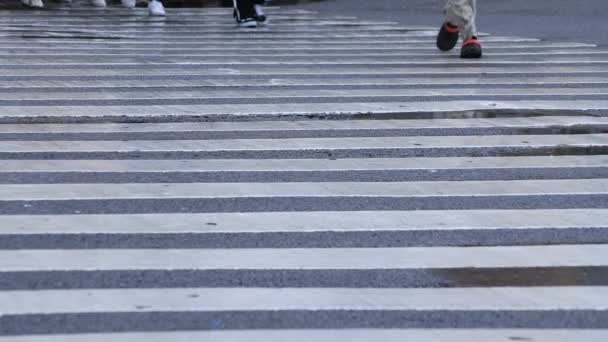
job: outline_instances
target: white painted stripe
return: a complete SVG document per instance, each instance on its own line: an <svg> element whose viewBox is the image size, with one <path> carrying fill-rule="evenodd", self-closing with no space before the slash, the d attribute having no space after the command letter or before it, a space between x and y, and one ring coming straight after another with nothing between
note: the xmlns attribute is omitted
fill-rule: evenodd
<svg viewBox="0 0 608 342"><path fill-rule="evenodd" d="M202 199L239 198L284 197L396 197L508 196L608 194L608 179L582 179L575 180L458 181L414 182L360 182L318 183L180 183L76 184L0 184L0 203L4 201L78 200L125 199L172 199L181 198Z"/></svg>
<svg viewBox="0 0 608 342"><path fill-rule="evenodd" d="M232 50L215 50L211 49L205 50L181 49L159 50L145 49L133 50L101 49L91 49L87 51L76 49L64 49L60 51L46 50L42 53L34 48L21 51L17 49L10 53L0 54L0 58L9 61L13 59L25 58L29 60L36 59L61 57L72 60L87 60L83 57L114 59L129 57L152 58L177 58L185 60L204 57L209 58L231 58L235 59L244 58L243 54ZM380 52L376 49L372 52L366 51L362 52L358 49L337 49L312 51L303 49L299 52L295 49L269 49L260 52L252 51L246 56L247 58L264 57L268 60L290 57L295 60L307 58L340 57L353 59L374 58L400 58L399 61L413 59L419 57L428 57L432 59L446 60L446 55L440 55L432 48L404 48L395 49L385 52ZM593 49L561 50L546 49L541 51L514 52L510 51L500 52L487 52L483 54L488 58L501 57L511 60L524 56L529 59L539 56L553 57L558 55L562 60L567 58L563 56L568 56L569 60L589 57L600 59L603 55L608 55L607 51Z"/></svg>
<svg viewBox="0 0 608 342"><path fill-rule="evenodd" d="M225 76L258 75L346 75L439 75L448 76L456 74L460 75L483 74L527 75L531 73L538 74L553 73L565 76L569 73L589 73L595 76L607 73L607 68L603 66L580 65L576 66L561 66L555 65L543 66L525 65L514 67L495 65L464 66L457 68L418 66L406 66L400 67L377 65L372 68L358 68L351 65L320 65L314 68L299 66L277 65L263 65L233 64L211 65L207 68L190 68L171 68L167 66L176 64L170 63L166 65L160 64L145 65L148 68L134 67L142 64L123 64L135 66L131 69L117 68L106 68L112 65L117 66L117 64L99 64L91 65L86 68L80 64L65 65L56 68L32 69L24 65L13 65L9 68L0 70L0 76L20 77L27 76L38 76L47 78L55 76L86 76L90 77L111 76L175 76L220 75ZM456 63L465 63L455 59Z"/></svg>
<svg viewBox="0 0 608 342"><path fill-rule="evenodd" d="M244 93L240 91L207 89L203 93L199 90L178 90L168 89L160 91L153 90L147 91L125 91L124 89L100 91L63 92L59 91L47 92L16 93L10 92L0 93L0 100L20 101L73 100L113 100L117 99L132 100L159 99L184 100L199 99L227 99L292 98L296 99L303 98L332 98L393 97L397 98L418 97L432 97L436 98L460 96L548 96L556 97L582 95L608 95L608 88L554 88L550 87L540 88L527 88L521 89L480 87L478 88L437 89L293 89L251 89ZM252 85L257 81L253 80L248 84Z"/></svg>
<svg viewBox="0 0 608 342"><path fill-rule="evenodd" d="M214 122L158 123L126 123L116 124L110 123L88 124L6 124L0 125L0 134L13 133L109 133L186 132L209 132L302 131L328 130L335 131L362 130L388 130L415 129L482 128L507 127L511 128L552 127L568 127L584 125L597 125L602 126L608 124L608 118L604 117L578 116L541 116L537 117L514 117L481 119L469 118L465 120L461 119L422 119L400 120L327 120L289 121L272 121ZM463 118L468 117L464 113Z"/></svg>
<svg viewBox="0 0 608 342"><path fill-rule="evenodd" d="M103 12L105 18L123 17L135 20L142 17L146 18L148 11L142 8L135 8L128 11L118 5L117 7L96 8L86 7L63 7L55 8L51 11L33 9L25 11L19 11L3 10L0 14L4 18L25 17L30 18L34 15L42 18L47 17L52 18L62 14L81 17L86 16L92 16L98 19ZM170 18L177 19L181 17L185 17L194 16L199 18L219 15L228 18L232 17L232 10L224 7L210 7L205 9L187 8L172 8L170 14ZM268 13L303 15L320 15L318 11L305 10L301 9L292 9L282 8L278 6L264 7ZM152 18L152 20L160 21L166 18Z"/></svg>
<svg viewBox="0 0 608 342"><path fill-rule="evenodd" d="M75 27L82 26L89 18L95 25L110 25L113 23L120 22L130 26L144 24L148 24L151 26L160 26L165 23L168 26L186 26L190 24L201 25L224 24L228 24L232 23L232 28L237 28L231 13L220 14L207 13L203 13L187 15L180 15L170 12L170 16L171 20L162 21L163 18L146 18L147 14L140 16L136 15L130 10L123 13L96 15L91 15L75 14L67 12L55 11L49 16L39 12L34 15L25 16L17 14L11 17L0 17L0 24L7 26L14 26L26 28L34 28L39 27L36 25L47 26L54 24L63 25L69 25L73 23L68 20L71 18ZM346 22L351 21L351 27L353 21L360 20L360 18L349 16L321 16L303 13L275 12L271 11L272 19L273 26L277 24L301 23L299 22L312 23L325 21L330 22ZM424 26L417 27L415 26L402 26L416 30L418 29L423 30L438 29ZM399 23L391 22L382 22L366 21L369 23L378 23L384 25L400 25Z"/></svg>
<svg viewBox="0 0 608 342"><path fill-rule="evenodd" d="M109 15L114 15L121 14L131 16L133 15L130 13L136 13L147 14L147 11L141 8L136 8L131 11L125 13L125 9L120 7L111 7L103 8L87 7L65 6L59 5L59 7L55 8L51 11L33 9L21 12L17 11L17 13L26 16L32 16L31 12L38 14L38 13L50 15L57 13L75 13L79 15L88 14L95 15L99 15L99 13L106 13ZM191 8L175 8L174 15L190 14L190 13L199 15L203 14L223 13L228 14L233 13L228 8L220 7L208 7L203 10ZM298 9L284 9L280 6L268 6L268 11L276 11L280 9L281 12L288 11L296 13L319 13L316 11ZM9 10L0 10L0 15L5 15L9 18L14 11Z"/></svg>
<svg viewBox="0 0 608 342"><path fill-rule="evenodd" d="M73 7L55 8L51 11L33 9L26 11L18 11L4 10L0 12L1 17L7 19L18 18L23 17L27 18L38 17L51 19L61 17L62 15L76 17L81 17L92 16L99 19L101 13L106 18L110 19L125 18L129 20L135 20L148 15L148 11L139 7L128 11L118 6L116 7L97 8L85 7ZM229 18L232 16L232 10L228 8L215 7L210 7L203 10L191 8L172 8L170 14L170 18L176 19L193 16L199 18L203 17L218 16ZM264 7L266 11L271 14L292 15L319 15L319 11L281 8L277 6ZM166 18L153 18L152 21L159 21Z"/></svg>
<svg viewBox="0 0 608 342"><path fill-rule="evenodd" d="M93 28L102 28L106 31L132 31L135 29L145 29L160 30L163 32L172 32L172 30L179 30L193 28L212 28L216 29L223 28L234 29L235 25L234 21L227 18L223 20L187 21L171 22L153 22L120 20L120 25L116 26L117 18L102 20L98 19L89 21L80 19L75 19L69 23L64 20L32 21L31 19L23 20L0 20L0 24L11 29L38 30L41 29L69 29L80 30L78 29L90 30ZM437 33L437 28L429 27L415 27L400 25L398 23L387 21L370 21L358 20L355 24L351 21L341 20L328 20L321 18L314 20L298 21L299 17L289 16L280 16L279 19L284 18L288 20L279 20L273 17L272 30L291 28L330 28L338 30L349 29L366 30L372 30L377 27L411 31L412 32L432 32ZM302 17L309 20L313 17ZM229 30L223 30L224 33ZM198 32L206 32L202 30Z"/></svg>
<svg viewBox="0 0 608 342"><path fill-rule="evenodd" d="M304 289L230 288L152 289L7 291L0 292L0 301L3 305L3 314L6 315L114 312L181 312L204 311L226 311L331 310L447 310L494 311L511 310L515 311L574 310L608 310L608 287L529 287L525 288L504 287L500 288L465 288L415 289L322 289L310 288Z"/></svg>
<svg viewBox="0 0 608 342"><path fill-rule="evenodd" d="M391 329L362 329L318 330L308 329L306 330L257 330L162 332L104 333L93 334L41 335L0 337L0 342L105 342L109 341L118 342L190 342L195 341L218 342L265 342L274 341L297 342L308 342L312 341L325 342L347 341L352 342L369 342L373 341L396 342L410 341L423 342L468 342L472 341L501 342L512 340L543 342L570 342L574 341L597 342L605 342L608 338L608 330L564 330L494 329L490 330L476 329L472 330L466 329L409 329L405 330Z"/></svg>
<svg viewBox="0 0 608 342"><path fill-rule="evenodd" d="M60 90L75 90L69 88L104 88L103 91L109 91L118 87L127 87L139 90L154 87L178 90L183 87L263 87L317 86L391 86L442 85L452 85L456 88L460 85L552 85L585 84L595 84L603 86L608 84L608 77L594 76L566 76L562 77L548 76L526 77L489 77L482 75L468 75L467 77L421 78L417 77L407 78L378 78L346 77L330 79L272 77L258 79L250 81L241 79L209 79L202 76L198 79L174 79L164 80L142 76L140 80L125 80L121 79L113 80L65 80L61 79L15 80L6 81L0 80L0 88L27 90L36 90L43 87L50 87Z"/></svg>
<svg viewBox="0 0 608 342"><path fill-rule="evenodd" d="M60 24L58 28L53 25L37 26L33 28L22 25L5 26L4 31L9 34L13 33L25 35L46 36L56 37L61 36L72 38L82 36L92 36L102 38L114 37L129 38L145 37L145 39L156 38L162 39L175 38L182 40L188 40L199 35L209 39L219 38L221 35L227 38L231 36L243 38L247 35L258 38L269 37L320 38L324 33L326 37L349 38L355 36L361 36L368 38L375 34L384 37L392 38L397 37L432 37L437 34L437 30L408 31L394 25L386 26L374 26L370 25L361 27L332 25L317 26L313 25L296 26L274 25L272 30L251 30L247 32L235 29L233 24L227 23L204 27L166 27L130 26L118 28L102 25L78 26L66 27ZM479 32L479 36L483 39L489 35ZM511 37L517 39L520 37Z"/></svg>
<svg viewBox="0 0 608 342"><path fill-rule="evenodd" d="M79 250L0 250L0 272L84 271L184 270L359 270L376 269L380 270L395 269L511 268L608 266L608 245L562 245L556 246L465 247L366 248L333 248L211 249L101 249Z"/></svg>
<svg viewBox="0 0 608 342"><path fill-rule="evenodd" d="M62 57L69 60L84 61L88 58L125 59L125 57L154 58L177 58L186 60L203 57L208 58L230 58L237 59L244 58L243 54L231 49L209 49L205 50L197 49L156 49L142 48L134 50L103 48L86 51L78 49L44 50L29 49L21 51L17 49L11 53L0 54L0 58L9 61L13 59L25 58L29 60L36 59ZM451 54L441 55L431 48L402 48L384 52L378 49L363 50L359 49L333 49L312 51L308 49L293 50L285 49L270 49L263 51L252 51L245 58L266 57L270 61L276 58L285 58L290 57L297 61L305 58L342 57L349 59L379 59L398 58L398 61L411 60L420 57L427 57L440 60L447 60ZM557 56L561 59L582 59L586 58L591 60L603 58L608 52L594 49L565 50L561 49L545 49L538 51L528 51L522 52L500 51L484 53L489 58L503 57L507 60L528 59L539 59L539 57L553 57Z"/></svg>
<svg viewBox="0 0 608 342"><path fill-rule="evenodd" d="M37 18L49 20L62 17L87 18L87 17L112 19L141 20L147 19L148 11L143 8L138 8L126 10L120 6L114 6L102 8L88 7L55 7L50 10L46 9L42 10L30 9L20 11L8 10L6 9L0 12L1 18L7 19L20 18ZM232 10L228 7L210 7L205 9L197 8L172 8L169 18L174 20L183 18L187 19L211 17L219 16L228 20L232 15ZM317 17L322 13L315 11L287 8L271 7L265 8L269 14L294 15L305 15L309 16L314 15ZM168 18L150 18L150 22L161 22Z"/></svg>
<svg viewBox="0 0 608 342"><path fill-rule="evenodd" d="M331 36L343 37L348 35L361 34L365 36L376 33L383 36L394 36L393 32L400 32L402 37L429 37L437 34L437 30L419 31L410 31L398 26L375 25L349 26L340 26L340 24L326 25L303 24L297 25L273 24L272 30L257 30L250 32L234 32L235 24L226 22L224 25L220 23L208 25L190 25L182 27L169 26L165 27L137 25L120 25L120 27L114 27L107 25L88 24L78 25L64 25L60 24L36 25L32 27L28 25L14 25L4 26L4 32L32 32L36 33L43 31L61 32L60 30L71 31L77 34L94 34L98 36L107 34L134 37L143 36L144 31L147 37L160 37L164 38L178 36L182 38L192 37L198 34L213 37L230 34L239 35L251 34L256 37L280 35L284 34L287 36L296 35L300 37L309 33L312 37L321 33L327 33ZM487 36L480 33L480 37Z"/></svg>
<svg viewBox="0 0 608 342"><path fill-rule="evenodd" d="M608 146L608 134L583 134L581 135L509 135L479 136L439 136L375 137L335 138L254 139L187 140L139 140L117 141L0 141L0 153L89 152L191 152L264 151L350 150L375 149L417 149L444 148L448 149L461 148L510 148L572 146Z"/></svg>
<svg viewBox="0 0 608 342"><path fill-rule="evenodd" d="M199 51L203 52L218 51L239 51L238 47L232 46L227 42L215 44L191 44L187 47L174 46L168 43L163 46L156 46L152 43L148 43L149 47L138 45L133 46L127 43L117 44L102 44L88 44L84 47L79 42L69 42L60 46L43 42L40 42L34 46L22 44L15 40L12 44L0 45L1 49L7 49L3 53L8 55L20 51L35 51L42 50L48 53L55 51L102 51L106 50L132 52L132 51L147 50L154 52L163 51ZM368 50L381 51L389 53L395 51L429 51L436 52L436 47L410 44L396 45L386 45L370 43L344 46L327 46L311 44L306 45L300 44L289 45L289 43L279 44L275 43L262 47L248 47L248 51L266 52L271 51L283 51L287 52L300 51L351 51ZM596 47L598 45L583 43L553 42L512 43L504 42L489 42L483 45L494 53L518 54L514 51L498 52L494 50L509 50L516 46L543 51L549 50L573 53L580 51L589 52L598 51L602 53L607 51Z"/></svg>
<svg viewBox="0 0 608 342"><path fill-rule="evenodd" d="M269 40L274 38L283 39L295 38L310 39L318 38L323 39L332 38L336 39L345 38L349 39L358 38L369 39L377 35L379 39L388 38L400 38L409 37L428 38L436 36L436 32L424 31L402 32L396 28L369 27L362 31L347 29L337 30L331 27L314 29L279 29L262 33L252 32L232 32L232 29L224 29L174 30L168 32L164 30L145 29L117 30L77 29L78 33L68 32L35 32L29 33L37 37L41 36L77 38L82 37L89 37L105 39L140 39L148 41L155 39L166 40L175 39L181 41L188 41L193 40L197 37L203 37L207 39L217 39L244 38L250 35L252 38ZM13 33L27 36L30 30L18 29L8 27L3 29L8 33ZM482 35L480 39L486 39Z"/></svg>
<svg viewBox="0 0 608 342"><path fill-rule="evenodd" d="M7 26L14 26L26 28L37 27L37 25L49 26L55 24L77 27L82 26L89 20L93 24L110 26L118 21L128 26L142 25L140 26L149 25L153 27L161 27L166 24L169 27L182 27L192 25L232 24L232 28L235 28L235 23L230 13L221 16L215 15L205 15L208 13L200 13L198 17L188 16L173 16L174 13L170 13L172 18L168 21L158 20L160 18L147 18L143 16L130 15L132 11L128 11L125 15L99 15L95 16L89 15L71 15L60 12L55 12L51 15L46 15L39 13L33 16L22 16L16 15L12 17L0 17L0 24ZM291 14L279 12L272 12L272 26L279 24L297 24L325 22L329 23L338 22L344 22L354 26L357 24L352 22L361 18L342 16L325 16L321 17L317 15L303 14ZM437 29L436 27L416 26L402 26L414 30L428 30ZM386 25L400 25L399 23L389 22L364 21L364 23Z"/></svg>
<svg viewBox="0 0 608 342"><path fill-rule="evenodd" d="M27 16L13 15L0 16L0 23L5 24L29 24L33 25L40 24L44 25L57 23L78 25L82 23L86 23L88 18L92 23L103 24L110 24L119 20L124 23L133 24L164 25L170 26L175 25L201 24L220 23L235 23L229 10L224 12L224 16L213 15L213 11L210 12L203 8L198 14L198 18L194 18L178 13L171 12L171 20L163 20L163 18L147 18L143 16L132 15L131 11L100 16L86 15L81 14L68 16L63 12L53 11L50 15L49 13L39 12L34 15ZM331 15L325 12L322 17L316 13L298 13L287 10L281 10L279 11L265 7L265 11L273 16L273 23L309 21L320 22L344 22L352 26L356 26L358 21L354 20L361 20L362 22L401 25L393 21L371 21L351 16L339 15ZM410 30L428 30L437 29L437 27L414 25L403 25ZM73 21L69 21L70 17Z"/></svg>
<svg viewBox="0 0 608 342"><path fill-rule="evenodd" d="M292 39L306 39L310 40L319 39L350 39L354 40L359 39L365 40L380 39L404 39L404 37L415 37L428 41L432 41L433 34L423 32L419 33L383 33L370 30L366 30L367 33L357 33L357 31L351 31L337 32L334 30L327 29L323 30L274 31L262 33L246 32L227 32L223 30L219 30L215 32L208 32L204 36L200 36L201 32L194 31L186 34L178 33L163 34L159 32L147 34L144 32L134 32L106 31L92 30L88 31L82 30L77 33L67 32L35 32L29 33L35 37L65 37L75 39L79 39L83 37L105 39L138 39L142 41L149 41L162 40L167 41L171 40L184 41L224 39L244 39L247 37L254 39L269 40L276 38L284 40ZM5 28L5 31L27 36L28 30L24 30ZM501 37L502 40L513 41L535 41L513 37ZM486 37L490 40L496 41L496 38Z"/></svg>
<svg viewBox="0 0 608 342"><path fill-rule="evenodd" d="M165 23L169 25L184 23L201 23L204 17L204 23L223 22L233 22L230 11L221 12L205 9L199 12L181 13L170 12L172 21L168 21L164 18L148 18L145 16L133 15L138 13L137 9L122 12L106 13L103 16L93 12L89 13L72 13L68 10L60 10L53 7L53 11L49 13L45 10L32 13L34 9L29 9L25 12L13 11L14 15L9 13L3 13L0 16L0 22L4 24L8 24L12 23L17 24L63 23L70 24L69 18L72 18L76 24L90 19L93 23L110 23L119 20L126 23L140 23L144 22L152 25ZM358 19L357 17L338 15L326 15L320 16L319 13L302 13L284 9L279 11L265 7L266 11L273 15L273 19L312 20L316 21L327 20L349 20ZM410 26L413 28L418 27L422 29L429 27L425 26ZM138 11L142 14L147 14L147 12Z"/></svg>
<svg viewBox="0 0 608 342"><path fill-rule="evenodd" d="M236 26L233 19L229 16L222 18L207 18L197 21L191 18L164 22L156 21L131 20L119 18L98 18L88 21L82 17L77 17L71 22L59 17L54 20L43 20L35 21L36 16L28 19L0 20L0 24L12 29L35 30L46 29L89 30L93 28L100 28L111 31L124 29L128 31L136 28L165 29L169 32L173 29L206 28L225 28L224 32L233 30ZM287 28L300 28L321 27L341 29L357 28L364 30L375 27L387 27L414 32L420 31L437 32L437 27L418 27L403 25L396 22L386 21L373 21L359 20L355 22L343 19L329 19L311 16L279 15L273 18L271 27L261 28L257 31L267 32L273 30ZM119 21L121 25L114 25Z"/></svg>
<svg viewBox="0 0 608 342"><path fill-rule="evenodd" d="M246 32L235 30L235 22L227 18L220 20L209 21L169 23L165 25L159 22L152 23L115 20L114 22L120 21L122 25L114 25L110 22L93 21L87 24L81 21L70 24L57 20L52 22L39 22L35 23L21 22L3 23L7 32L30 32L39 33L47 31L54 33L65 31L71 33L95 32L100 33L114 32L127 33L139 33L143 31L165 34L173 34L178 32L191 33L201 33L256 34L273 34L279 32L292 32L297 33L326 31L332 33L341 33L345 32L366 33L378 31L401 31L404 36L435 35L438 28L421 28L417 29L391 22L360 21L356 24L342 20L308 20L304 22L300 22L292 17L286 17L288 19L273 21L272 26ZM484 37L490 34L480 31L479 36Z"/></svg>
<svg viewBox="0 0 608 342"><path fill-rule="evenodd" d="M0 119L13 119L43 117L74 118L86 118L118 116L123 117L148 117L197 116L206 115L210 116L225 115L253 116L260 115L325 115L391 113L450 112L455 112L479 110L498 110L502 109L531 111L538 110L556 110L571 111L600 110L608 109L608 101L576 100L569 101L561 100L546 101L530 100L521 100L517 101L454 101L420 102L366 102L344 103L295 103L273 104L258 104L196 105L133 106L1 106ZM475 117L475 112L470 114Z"/></svg>
<svg viewBox="0 0 608 342"><path fill-rule="evenodd" d="M175 46L186 43L193 44L207 45L211 43L215 45L230 45L237 46L243 44L255 45L259 46L260 42L282 46L296 44L327 44L331 45L338 44L396 44L417 44L421 43L432 44L434 40L429 37L412 37L404 40L402 35L385 36L371 35L360 37L329 37L325 35L314 37L307 35L281 40L272 40L266 35L254 36L250 34L242 35L224 35L206 36L187 38L181 37L149 37L141 36L128 43L135 46L143 44L156 44L160 46L165 44ZM42 35L32 34L25 43L29 45L39 39L46 44L84 44L78 35L40 34ZM490 36L483 39L484 44L491 43L539 43L540 39ZM113 40L111 38L129 38L127 37L110 35L100 36L93 33L80 35L92 38L100 38L100 40L87 40L86 44L95 45L102 44L125 44L125 41ZM3 39L0 35L0 44L16 44L15 38ZM60 41L56 37L64 37Z"/></svg>
<svg viewBox="0 0 608 342"><path fill-rule="evenodd" d="M433 172L439 170L501 169L560 168L582 168L597 167L608 168L608 156L602 155L592 156L535 156L525 157L425 158L375 158L330 160L326 159L283 159L255 160L246 159L240 160L197 160L77 160L3 160L0 164L0 173L15 172L115 172L119 173L138 172L158 172L162 173L177 172L283 172L312 171L370 171L425 170Z"/></svg>
<svg viewBox="0 0 608 342"><path fill-rule="evenodd" d="M156 42L134 41L129 42L110 40L88 40L84 42L80 40L53 40L53 38L28 38L28 42L3 39L0 35L0 47L33 48L30 42L35 42L37 47L41 48L61 46L63 48L75 47L108 48L120 47L125 48L133 47L134 49L145 48L158 50L191 48L192 47L205 49L212 48L224 48L237 49L241 46L245 45L249 47L259 49L261 39L253 39L249 40L237 39L228 41L218 40L205 40L203 36L200 41L185 42L173 41L160 41ZM416 48L433 49L432 42L427 39L417 38L412 38L407 40L391 40L381 39L356 42L349 40L313 40L300 39L264 41L264 47L288 49L292 47L307 48L350 48L355 49L376 47L385 49L390 47L401 48ZM493 40L488 41L486 37L484 41L484 47L491 50L498 49L512 49L516 47L526 48L531 47L540 48L554 46L549 44L558 44L543 42L536 40L527 41ZM575 45L565 47L595 47L595 45L576 43L571 43Z"/></svg>
<svg viewBox="0 0 608 342"><path fill-rule="evenodd" d="M0 23L7 24L20 24L24 23L34 25L38 24L45 25L57 23L78 25L86 22L89 18L91 23L104 24L110 24L119 20L122 22L132 24L165 25L169 26L176 25L223 23L235 23L229 8L224 13L226 15L218 18L214 15L207 15L218 12L208 11L206 7L198 12L198 18L190 18L187 16L183 16L178 13L171 12L173 20L163 20L163 18L149 18L139 16L131 15L131 11L100 16L88 16L80 14L69 17L62 15L62 12L55 12L49 13L39 12L34 15L26 16L12 15L0 16ZM288 18L291 22L308 21L312 21L324 23L343 22L347 25L358 26L359 20L363 23L378 23L386 25L401 25L394 21L383 21L369 20L352 16L340 15L334 15L324 12L322 16L317 13L303 13L286 10L277 10L264 6L265 12L269 13L273 15L273 23L286 21ZM433 26L413 25L402 25L404 27L410 30L435 30L438 28ZM74 21L69 21L70 17Z"/></svg>
<svg viewBox="0 0 608 342"><path fill-rule="evenodd" d="M341 59L329 58L323 59L319 57L290 58L278 60L273 60L269 58L253 58L245 57L240 60L235 59L227 60L223 58L207 58L203 61L194 56L191 61L174 58L155 57L158 61L154 58L140 57L148 62L144 65L154 68L170 66L237 66L241 65L252 66L267 66L283 67L291 65L316 65L323 66L334 65L343 67L364 64L376 67L400 65L404 67L426 67L435 65L442 66L452 66L463 65L468 68L473 63L480 66L491 67L500 67L516 65L535 66L545 66L574 64L583 66L588 65L608 64L608 57L555 57L530 59L529 57L490 59L476 60L472 62L466 59L455 58L457 55L437 55L437 58L408 60L403 58L398 58L394 60L378 60L378 58L361 58ZM2 61L6 65L22 66L41 65L65 67L103 66L107 67L116 66L141 66L141 63L134 62L132 58L124 58L121 62L118 56L116 62L109 62L103 59L99 60L83 58L77 58L73 60L65 58L51 61L47 58L33 59L21 59L13 58Z"/></svg>
<svg viewBox="0 0 608 342"><path fill-rule="evenodd" d="M0 216L1 234L17 234L21 235L40 234L125 234L148 233L159 234L182 233L261 233L284 232L321 232L326 231L345 232L372 231L479 230L512 229L520 230L549 228L554 229L587 228L591 227L608 228L608 209L557 209L555 210L482 210L420 211L351 211L346 215L342 212L281 212L235 213L169 214L81 215L14 215Z"/></svg>

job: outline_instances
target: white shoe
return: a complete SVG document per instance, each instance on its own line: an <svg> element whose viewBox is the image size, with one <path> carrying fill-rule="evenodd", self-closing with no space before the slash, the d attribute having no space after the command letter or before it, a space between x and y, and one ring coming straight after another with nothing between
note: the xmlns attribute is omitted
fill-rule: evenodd
<svg viewBox="0 0 608 342"><path fill-rule="evenodd" d="M256 4L255 6L254 4L255 14L255 20L257 21L258 25L264 26L265 25L268 23L267 17L264 12L263 7L262 5Z"/></svg>
<svg viewBox="0 0 608 342"><path fill-rule="evenodd" d="M245 19L241 19L240 21L237 21L238 27L243 28L256 28L258 24L256 20L253 18L249 18Z"/></svg>
<svg viewBox="0 0 608 342"><path fill-rule="evenodd" d="M255 3L254 7L256 14L256 16L261 17L265 17L265 13L262 5L256 4Z"/></svg>
<svg viewBox="0 0 608 342"><path fill-rule="evenodd" d="M28 7L37 8L43 8L44 6L44 4L42 0L21 0L21 3L26 6Z"/></svg>
<svg viewBox="0 0 608 342"><path fill-rule="evenodd" d="M94 7L106 7L106 1L104 0L92 0L91 3Z"/></svg>
<svg viewBox="0 0 608 342"><path fill-rule="evenodd" d="M131 9L136 7L136 0L122 0L121 2L123 7Z"/></svg>
<svg viewBox="0 0 608 342"><path fill-rule="evenodd" d="M148 4L149 15L152 16L164 16L166 15L164 5L160 2L155 0L151 0Z"/></svg>

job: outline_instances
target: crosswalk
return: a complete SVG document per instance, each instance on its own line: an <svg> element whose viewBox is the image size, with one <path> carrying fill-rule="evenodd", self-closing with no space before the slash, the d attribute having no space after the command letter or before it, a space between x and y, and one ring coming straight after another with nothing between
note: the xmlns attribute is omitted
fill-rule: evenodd
<svg viewBox="0 0 608 342"><path fill-rule="evenodd" d="M50 5L51 10L0 10L0 316L0 342L133 341L471 341L608 341L608 104L608 50L587 43L542 41L532 38L483 35L485 57L479 61L461 61L456 52L443 54L434 49L435 29L364 20L286 7L270 7L271 26L250 31L236 31L228 8L170 9L167 19L148 18L145 9L63 7Z"/></svg>

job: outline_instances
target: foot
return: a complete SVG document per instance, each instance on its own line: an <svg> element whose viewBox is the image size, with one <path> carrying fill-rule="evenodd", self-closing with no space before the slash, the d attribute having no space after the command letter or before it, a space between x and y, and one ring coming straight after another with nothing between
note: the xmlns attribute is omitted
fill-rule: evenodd
<svg viewBox="0 0 608 342"><path fill-rule="evenodd" d="M136 0L121 0L121 3L123 7L131 9L136 7Z"/></svg>
<svg viewBox="0 0 608 342"><path fill-rule="evenodd" d="M148 3L149 16L166 16L166 14L165 9L163 5L160 1L153 0Z"/></svg>
<svg viewBox="0 0 608 342"><path fill-rule="evenodd" d="M477 38L478 37L472 37L472 38L464 42L461 51L461 58L481 58L482 56L482 49L481 44Z"/></svg>
<svg viewBox="0 0 608 342"><path fill-rule="evenodd" d="M253 28L257 27L258 24L256 19L254 18L243 18L237 21L237 23L238 27L243 28Z"/></svg>
<svg viewBox="0 0 608 342"><path fill-rule="evenodd" d="M256 14L255 17L256 21L260 23L265 23L267 19L267 18L264 12L263 7L262 5L256 4L254 6Z"/></svg>
<svg viewBox="0 0 608 342"><path fill-rule="evenodd" d="M451 50L456 46L459 36L459 31L458 27L446 22L442 26L438 34L436 43L438 48L443 51L447 51Z"/></svg>
<svg viewBox="0 0 608 342"><path fill-rule="evenodd" d="M91 3L94 7L98 7L102 8L106 7L106 1L104 0L92 0Z"/></svg>
<svg viewBox="0 0 608 342"><path fill-rule="evenodd" d="M33 8L43 8L44 6L44 4L42 0L21 0L21 3L25 6Z"/></svg>

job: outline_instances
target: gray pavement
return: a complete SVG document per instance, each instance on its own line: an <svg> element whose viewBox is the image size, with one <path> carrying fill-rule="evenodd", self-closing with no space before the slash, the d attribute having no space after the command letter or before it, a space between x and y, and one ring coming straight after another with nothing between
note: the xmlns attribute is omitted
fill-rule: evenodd
<svg viewBox="0 0 608 342"><path fill-rule="evenodd" d="M478 7L479 14L478 23L479 30L497 35L512 35L538 38L549 41L574 41L598 44L604 46L608 45L608 36L603 32L608 32L608 23L604 17L608 11L608 2L601 0L582 0L578 1L564 0L543 1L535 0L478 0ZM352 15L362 18L386 21L394 21L402 24L419 25L440 24L442 19L441 11L445 2L444 0L329 0L307 4L300 4L298 8L322 11L324 13Z"/></svg>
<svg viewBox="0 0 608 342"><path fill-rule="evenodd" d="M0 224L0 341L127 341L433 341L605 341L608 337L608 73L608 50L581 36L540 38L529 32L484 30L486 59L462 62L456 52L441 54L434 49L436 3L408 2L393 12L389 0L372 2L327 2L269 9L271 26L248 31L235 30L228 8L170 9L167 19L148 18L145 10L66 8L59 4L42 11L0 11ZM498 2L486 2L498 12Z"/></svg>

